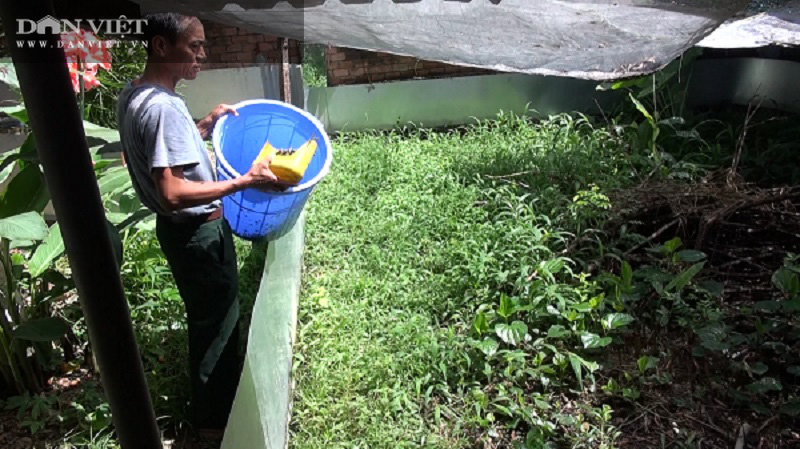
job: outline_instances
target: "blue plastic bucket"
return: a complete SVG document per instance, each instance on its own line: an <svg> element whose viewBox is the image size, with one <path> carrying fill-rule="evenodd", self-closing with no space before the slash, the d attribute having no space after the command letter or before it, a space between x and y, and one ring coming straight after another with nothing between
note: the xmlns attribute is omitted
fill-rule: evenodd
<svg viewBox="0 0 800 449"><path fill-rule="evenodd" d="M220 181L236 178L247 172L267 140L277 149L297 148L313 137L317 137L318 147L302 179L298 185L281 192L265 192L251 187L223 198L223 213L235 234L248 240L275 239L289 231L297 220L313 188L328 172L332 158L330 141L320 122L310 114L289 104L271 100L249 100L234 105L239 116L227 114L218 120L213 132L213 146L216 157L217 176Z"/></svg>

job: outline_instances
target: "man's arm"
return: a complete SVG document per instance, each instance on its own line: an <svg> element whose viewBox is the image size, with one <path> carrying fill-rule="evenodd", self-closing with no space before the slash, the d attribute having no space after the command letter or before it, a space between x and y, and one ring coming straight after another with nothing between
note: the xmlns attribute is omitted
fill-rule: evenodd
<svg viewBox="0 0 800 449"><path fill-rule="evenodd" d="M201 182L185 180L182 166L153 169L152 174L162 203L170 210L177 210L209 203L225 196L249 187L281 189L286 187L278 182L277 178L269 169L269 160L264 163L254 164L248 172L240 177L233 180Z"/></svg>

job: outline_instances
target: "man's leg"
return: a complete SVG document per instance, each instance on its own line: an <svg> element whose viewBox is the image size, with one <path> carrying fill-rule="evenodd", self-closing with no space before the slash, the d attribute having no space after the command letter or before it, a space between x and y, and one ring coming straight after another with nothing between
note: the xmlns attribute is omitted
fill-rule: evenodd
<svg viewBox="0 0 800 449"><path fill-rule="evenodd" d="M238 276L234 243L229 227L224 219L198 224L175 224L159 218L157 232L160 243L170 265L186 309L189 333L189 351L192 394L192 412L194 424L200 428L214 428L221 429L225 427L239 380L241 365L238 353L239 329Z"/></svg>

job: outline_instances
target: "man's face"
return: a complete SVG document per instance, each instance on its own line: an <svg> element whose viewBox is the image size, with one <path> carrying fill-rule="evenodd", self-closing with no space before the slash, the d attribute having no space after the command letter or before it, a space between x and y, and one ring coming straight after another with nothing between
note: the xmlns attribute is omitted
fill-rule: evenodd
<svg viewBox="0 0 800 449"><path fill-rule="evenodd" d="M172 64L178 76L182 79L192 80L195 79L200 70L200 64L206 57L204 49L205 38L203 25L197 18L186 18L188 22L184 31L180 33L174 46L169 46L168 54L166 57L170 64Z"/></svg>

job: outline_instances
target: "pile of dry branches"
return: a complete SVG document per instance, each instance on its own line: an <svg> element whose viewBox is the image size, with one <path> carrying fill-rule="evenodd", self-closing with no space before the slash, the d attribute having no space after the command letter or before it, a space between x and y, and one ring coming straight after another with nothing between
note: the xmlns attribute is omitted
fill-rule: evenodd
<svg viewBox="0 0 800 449"><path fill-rule="evenodd" d="M617 224L627 223L648 238L626 251L633 258L639 249L657 244L676 236L681 238L685 246L705 252L709 257L710 268L721 278L750 289L766 288L772 273L779 267L786 253L800 252L800 187L786 187L765 189L743 183L729 171L715 173L695 183L663 181L644 184L636 188L618 192L613 199L613 204L620 205L615 212Z"/></svg>

